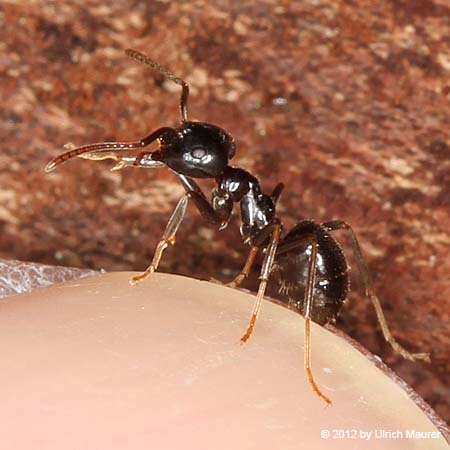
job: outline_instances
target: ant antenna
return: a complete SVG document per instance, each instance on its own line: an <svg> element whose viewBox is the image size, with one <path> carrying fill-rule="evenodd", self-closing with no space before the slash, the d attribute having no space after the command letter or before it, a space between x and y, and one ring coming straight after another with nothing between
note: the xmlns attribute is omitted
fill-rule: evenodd
<svg viewBox="0 0 450 450"><path fill-rule="evenodd" d="M187 103L189 92L189 85L182 79L176 76L171 72L147 56L136 50L132 49L126 49L125 51L126 55L135 60L139 62L147 65L158 71L171 80L182 87L182 91L180 99L180 107L182 119L182 122L188 122L187 109Z"/></svg>

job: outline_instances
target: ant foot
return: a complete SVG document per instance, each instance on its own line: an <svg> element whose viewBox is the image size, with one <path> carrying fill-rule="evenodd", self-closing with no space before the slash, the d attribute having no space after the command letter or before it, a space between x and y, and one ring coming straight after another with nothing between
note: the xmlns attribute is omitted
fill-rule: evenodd
<svg viewBox="0 0 450 450"><path fill-rule="evenodd" d="M250 326L242 337L241 336L240 343L242 345L246 343L246 342L250 337L253 331L253 326Z"/></svg>
<svg viewBox="0 0 450 450"><path fill-rule="evenodd" d="M411 355L410 353L410 358L407 358L413 361L420 360L422 360L429 363L431 362L430 354L428 353L412 353Z"/></svg>
<svg viewBox="0 0 450 450"><path fill-rule="evenodd" d="M390 339L392 340L388 340L395 352L401 356L405 359L412 361L422 360L427 362L431 362L430 355L429 353L411 353L398 344L394 339Z"/></svg>
<svg viewBox="0 0 450 450"><path fill-rule="evenodd" d="M235 288L237 285L238 284L234 281L228 282L223 282L219 280L212 277L211 277L209 281L216 284L229 287L231 288Z"/></svg>
<svg viewBox="0 0 450 450"><path fill-rule="evenodd" d="M130 279L130 284L133 285L137 284L141 282L148 277L154 272L154 268L152 266L146 270L141 274L134 276Z"/></svg>

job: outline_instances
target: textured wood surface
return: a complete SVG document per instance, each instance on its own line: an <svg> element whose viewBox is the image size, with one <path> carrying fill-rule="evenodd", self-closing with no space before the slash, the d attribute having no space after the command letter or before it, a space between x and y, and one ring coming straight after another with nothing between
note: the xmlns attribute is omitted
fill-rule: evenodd
<svg viewBox="0 0 450 450"><path fill-rule="evenodd" d="M96 1L3 3L0 7L0 128L2 147L0 154L0 257L106 270L140 270L147 265L166 222L182 190L168 171L127 170L110 174L111 164L74 160L48 176L42 171L47 161L61 151L66 142L81 144L113 139L134 140L161 126L178 124L178 87L125 57L122 49L131 46L147 53L191 83L190 117L224 126L236 139L239 151L233 162L257 175L267 192L280 180L287 184L278 210L287 228L303 217L324 221L341 218L354 226L373 274L375 286L394 334L409 349L432 352L432 365L400 361L382 340L370 303L364 300L358 278L353 276L353 291L339 326L380 356L429 401L443 418L449 420L450 330L449 232L450 188L450 47L450 9L445 1L385 2L374 6L373 2L235 2L138 2L118 1L110 4ZM179 233L176 248L165 253L161 270L202 278L229 278L239 271L248 250L240 243L238 213L227 230L219 233L208 228L192 208ZM244 286L257 288L257 270Z"/></svg>

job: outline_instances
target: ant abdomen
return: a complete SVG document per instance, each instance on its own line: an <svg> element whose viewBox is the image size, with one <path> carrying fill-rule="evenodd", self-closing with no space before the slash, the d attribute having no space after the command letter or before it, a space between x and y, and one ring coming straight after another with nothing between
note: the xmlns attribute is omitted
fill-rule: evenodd
<svg viewBox="0 0 450 450"><path fill-rule="evenodd" d="M312 255L312 248L315 242L317 246L317 254L315 260L315 268L313 292L313 304L311 310L311 318L315 323L324 324L332 321L337 317L349 290L348 268L344 254L338 242L331 236L326 227L313 221L307 220L298 223L281 241L278 248L274 265L272 270L280 285L280 292L286 295L290 304L304 314L306 290Z"/></svg>

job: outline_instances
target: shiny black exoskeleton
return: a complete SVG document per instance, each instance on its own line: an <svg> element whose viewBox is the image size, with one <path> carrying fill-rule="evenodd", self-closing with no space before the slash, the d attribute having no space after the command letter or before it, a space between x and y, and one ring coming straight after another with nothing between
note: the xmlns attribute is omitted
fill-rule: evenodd
<svg viewBox="0 0 450 450"><path fill-rule="evenodd" d="M343 251L335 239L331 236L328 228L312 221L302 221L286 234L279 245L272 271L280 284L280 291L286 295L293 307L300 311L304 310L309 261L311 257L311 244L307 238L299 246L294 244L306 236L314 236L317 241L317 253L315 271L315 280L311 318L315 323L324 324L336 318L348 293L349 283L347 271L348 267ZM296 246L290 248L292 244Z"/></svg>
<svg viewBox="0 0 450 450"><path fill-rule="evenodd" d="M69 150L53 159L46 167L46 171L51 171L59 164L75 156L96 160L110 158L116 160L115 170L130 166L145 168L169 167L184 186L185 194L178 203L157 246L151 265L141 274L132 278L133 283L141 281L157 269L163 252L168 246L174 244L176 233L184 217L189 199L193 202L204 218L219 229L224 229L228 224L235 204L239 203L241 215L241 233L243 241L251 247L246 263L240 274L228 285L234 287L240 284L248 275L256 256L260 251L264 254L257 297L249 325L240 341L245 342L251 335L260 309L269 277L274 273L280 284L280 290L287 296L289 303L299 309L305 317L305 370L313 390L329 405L331 401L321 392L313 377L310 365L310 320L323 324L335 319L347 295L348 289L348 266L343 252L331 233L337 229L349 232L356 261L367 296L373 303L384 337L400 355L408 359L428 359L428 355L423 353L412 354L399 345L390 333L383 314L380 303L373 290L367 266L362 256L356 236L349 225L341 221L334 221L321 224L311 221L302 221L281 238L282 225L276 214L276 203L284 187L282 183L278 184L270 195L264 194L256 177L242 169L228 164L237 151L233 138L221 128L207 123L189 121L187 115L188 84L148 57L134 50L126 50L128 56L157 70L182 87L180 102L182 121L178 128L162 127L137 142L105 142L78 147L68 144ZM194 179L214 179L216 184L209 201ZM156 141L160 147L154 152L141 150ZM137 155L129 152L141 149Z"/></svg>
<svg viewBox="0 0 450 450"><path fill-rule="evenodd" d="M197 122L183 122L181 126L177 129L163 128L159 139L160 147L159 151L152 154L152 159L161 161L174 171L193 178L216 178L220 177L231 158L235 155L236 149L233 138L221 128L210 124Z"/></svg>
<svg viewBox="0 0 450 450"><path fill-rule="evenodd" d="M259 233L272 224L275 219L275 205L272 198L262 193L257 179L245 170L227 165L229 161L235 154L236 148L233 138L221 128L207 123L185 121L178 129L166 128L157 129L160 147L158 151L149 154L145 152L136 159L134 165L139 165L143 158L151 157L151 160L161 162L178 174L182 183L199 210L205 218L222 229L228 224L232 211L234 202L240 204L242 224L241 231L244 242L252 245L258 241ZM211 202L208 202L199 187L193 180L195 178L212 178L216 179L217 187L213 192ZM268 236L263 233L264 239Z"/></svg>

